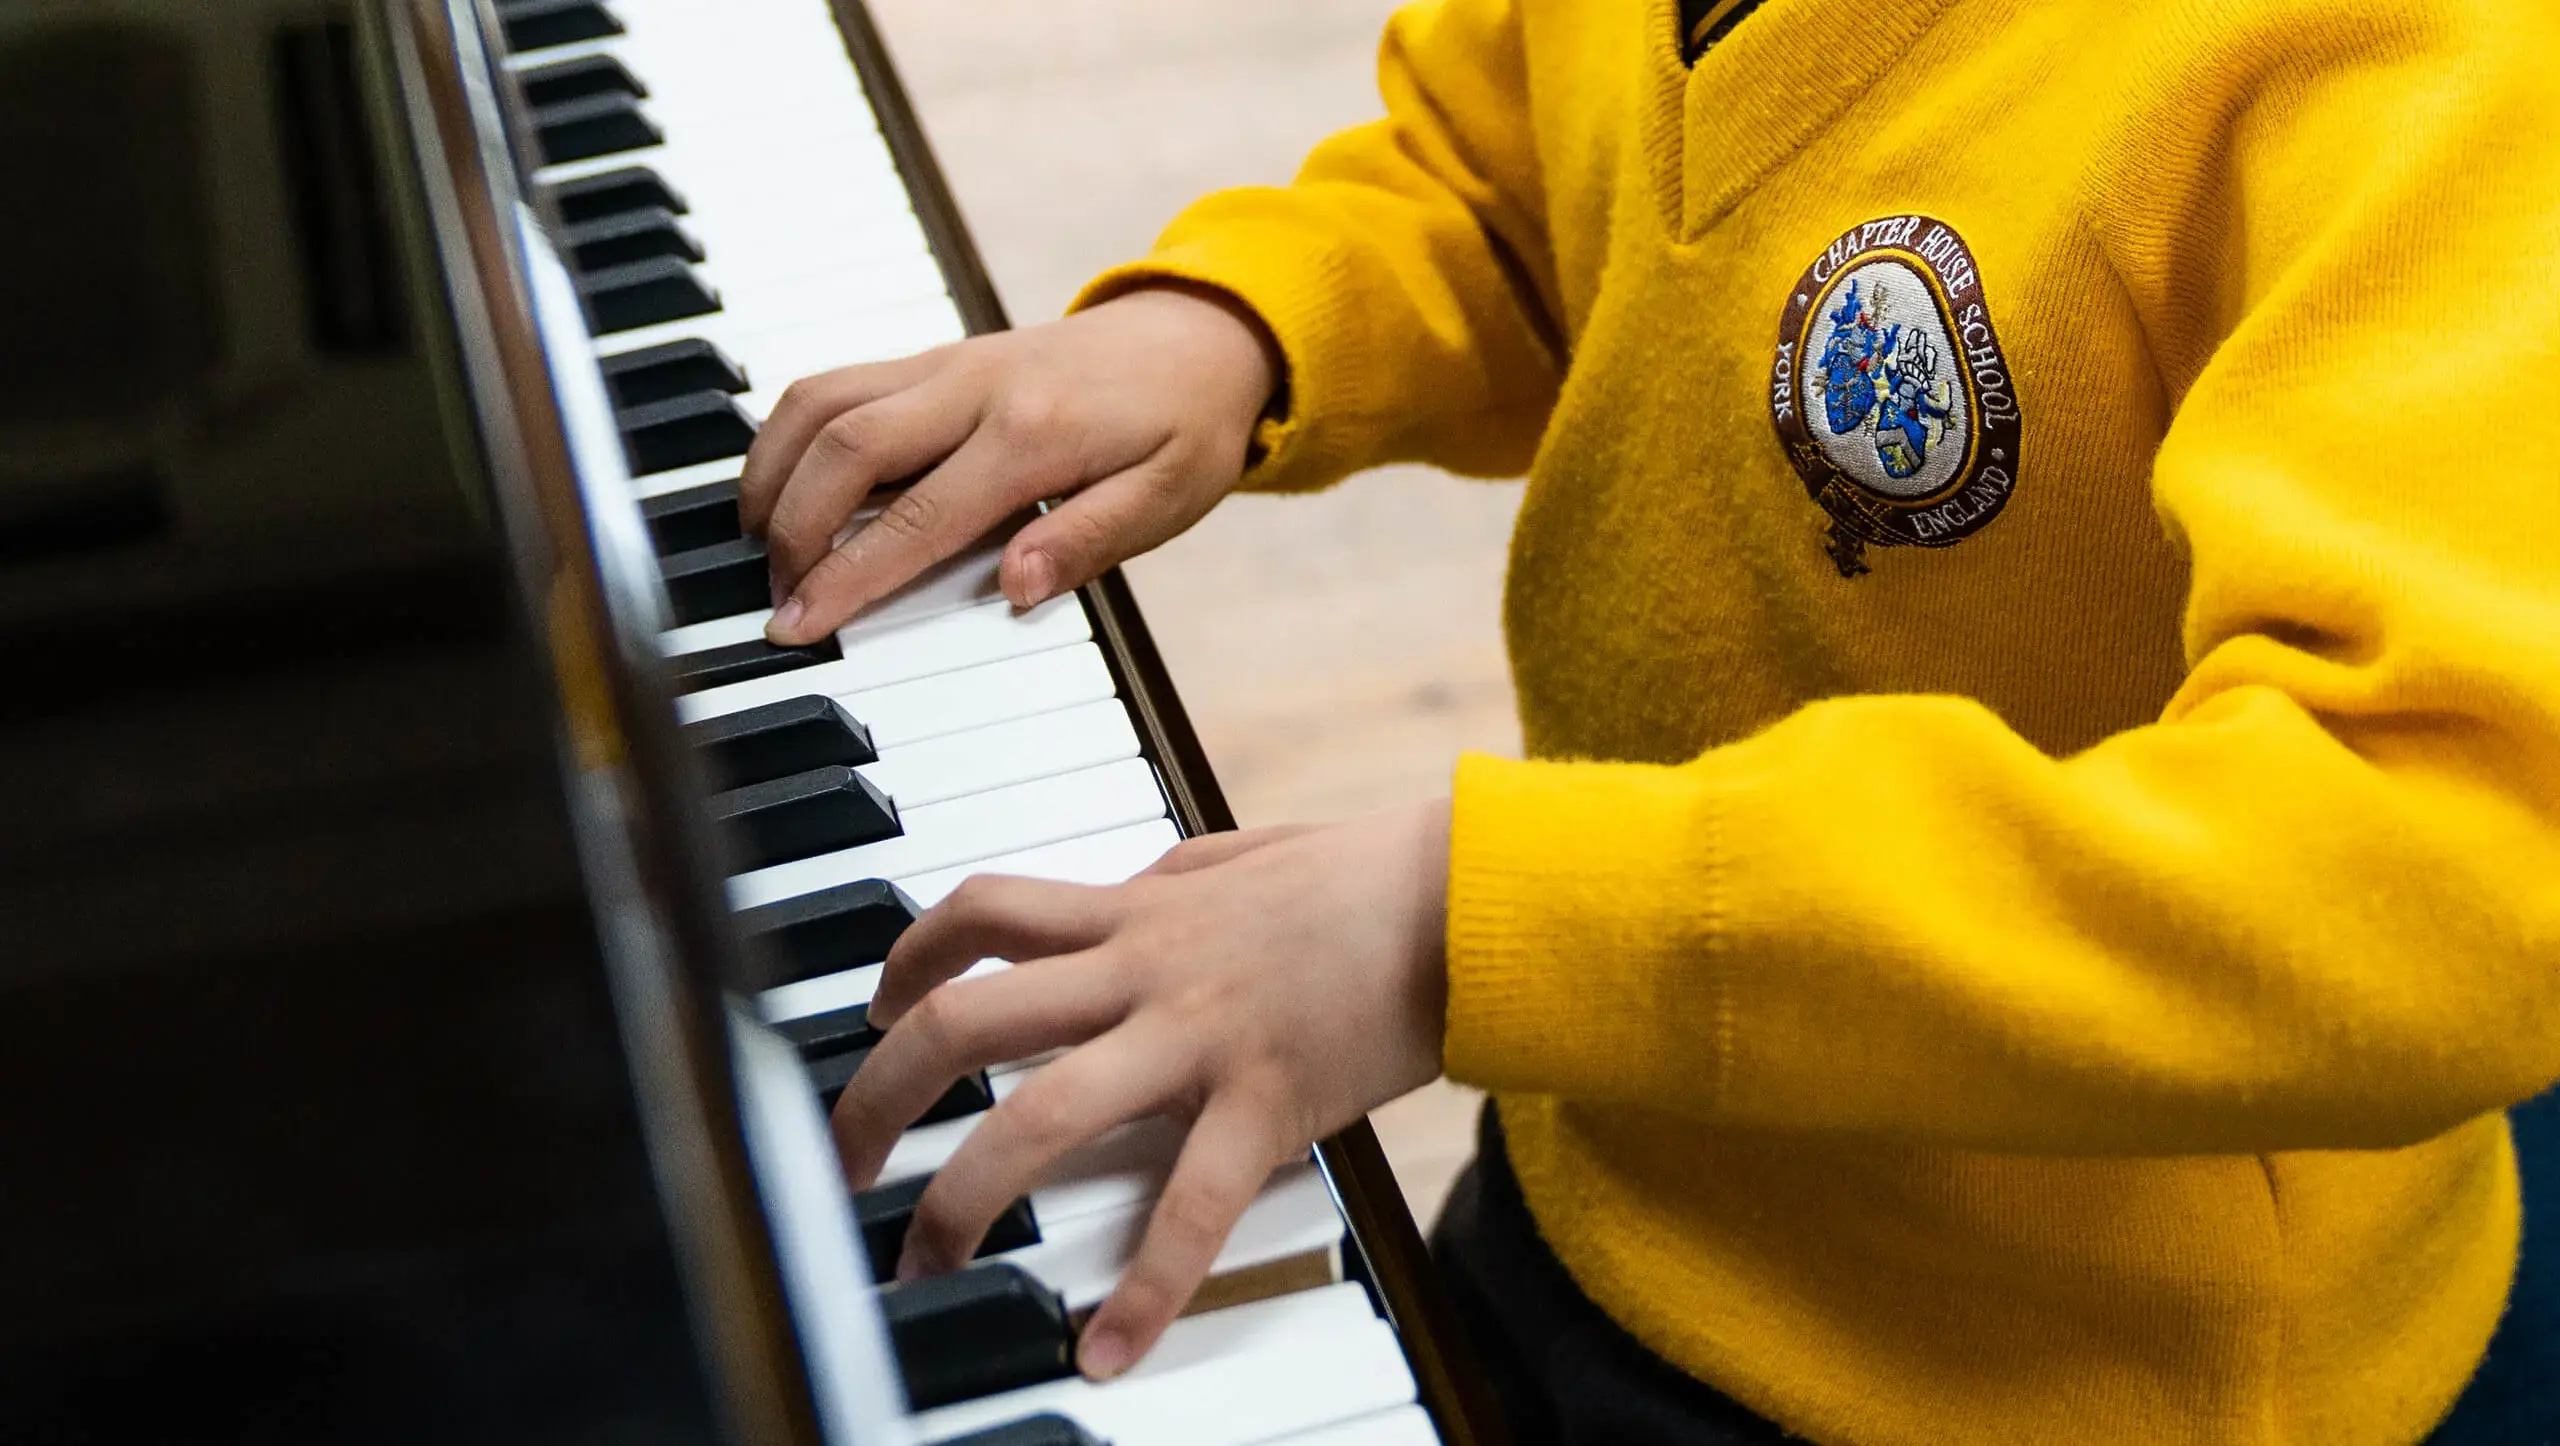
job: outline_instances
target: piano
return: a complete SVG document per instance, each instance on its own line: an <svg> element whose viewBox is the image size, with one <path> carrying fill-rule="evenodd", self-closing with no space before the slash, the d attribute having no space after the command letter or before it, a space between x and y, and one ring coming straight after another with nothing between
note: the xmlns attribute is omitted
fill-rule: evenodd
<svg viewBox="0 0 2560 1446"><path fill-rule="evenodd" d="M848 1196L822 1118L875 1039L863 1011L897 930L978 871L1110 883L1231 816L1120 576L1019 614L995 590L996 537L807 649L765 645L765 561L736 516L738 462L781 386L814 370L903 355L1006 323L861 0L59 0L0 9L0 185L19 207L0 257L0 789L0 938L0 1438L11 1441L740 1442L846 1446L1419 1446L1500 1439L1375 1138L1357 1125L1271 1178L1190 1311L1135 1371L1101 1385L1073 1373L1073 1328L1112 1288L1179 1138L1166 1121L1125 1126L1062 1163L952 1276L879 1288L921 1183L1040 1059L964 1079L900 1142L877 1188Z"/></svg>

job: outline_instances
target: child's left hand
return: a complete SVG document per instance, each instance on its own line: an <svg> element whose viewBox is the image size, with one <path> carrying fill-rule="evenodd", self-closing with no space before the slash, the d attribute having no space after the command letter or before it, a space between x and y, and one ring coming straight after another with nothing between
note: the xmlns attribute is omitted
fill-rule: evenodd
<svg viewBox="0 0 2560 1446"><path fill-rule="evenodd" d="M1081 1369L1096 1380L1116 1375L1146 1352L1204 1279L1231 1228L1274 1168L1374 1107L1431 1081L1440 1071L1445 995L1444 926L1450 809L1445 801L1334 826L1259 829L1186 841L1130 883L1100 888L990 876L971 879L909 928L888 958L870 1016L890 1030L838 1101L832 1123L852 1186L872 1184L897 1137L963 1072L1072 1045L981 1120L922 1196L897 1272L901 1280L966 1264L991 1221L1061 1156L1119 1124L1148 1115L1170 1115L1192 1126L1128 1271L1088 1324L1078 1349ZM1023 967L945 985L982 956Z"/></svg>

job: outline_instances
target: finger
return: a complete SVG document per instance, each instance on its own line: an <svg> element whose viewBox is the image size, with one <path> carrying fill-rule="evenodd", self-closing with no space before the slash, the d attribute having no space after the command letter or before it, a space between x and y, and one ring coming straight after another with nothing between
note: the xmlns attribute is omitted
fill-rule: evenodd
<svg viewBox="0 0 2560 1446"><path fill-rule="evenodd" d="M1183 1092L1190 1080L1189 1049L1160 1025L1134 1020L1037 1071L981 1121L935 1175L917 1205L896 1273L901 1281L965 1265L997 1215L1036 1186L1057 1159L1118 1125L1157 1112Z"/></svg>
<svg viewBox="0 0 2560 1446"><path fill-rule="evenodd" d="M1214 490L1181 488L1168 457L1169 448L1162 448L1147 460L1086 487L1025 526L1008 546L1000 568L1000 586L1017 607L1027 608L1091 581L1113 566L1168 541L1198 521L1217 498Z"/></svg>
<svg viewBox="0 0 2560 1446"><path fill-rule="evenodd" d="M918 999L979 961L990 957L1021 961L1089 949L1110 935L1125 913L1123 901L1113 889L996 875L973 876L905 929L891 949L868 1009L870 1019L884 1027L896 1022Z"/></svg>
<svg viewBox="0 0 2560 1446"><path fill-rule="evenodd" d="M940 369L948 354L939 350L893 361L842 368L800 379L787 386L760 427L744 462L739 486L741 523L747 534L761 534L769 521L773 505L790 474L821 429L836 416L904 390Z"/></svg>
<svg viewBox="0 0 2560 1446"><path fill-rule="evenodd" d="M796 583L767 634L772 642L789 645L809 642L843 624L864 607L977 540L1002 519L1073 483L1074 460L1058 447L1029 450L1000 430L982 425L940 465L896 496L868 523L815 563Z"/></svg>
<svg viewBox="0 0 2560 1446"><path fill-rule="evenodd" d="M1316 830L1319 824L1283 824L1202 835L1182 841L1141 872L1143 876L1171 876L1198 871Z"/></svg>
<svg viewBox="0 0 2560 1446"><path fill-rule="evenodd" d="M1129 1001L1119 971L1061 961L1041 969L1012 971L958 982L936 991L875 1046L840 1096L830 1119L848 1181L858 1190L872 1183L897 1140L953 1082L969 1071L1088 1040L1120 1023Z"/></svg>
<svg viewBox="0 0 2560 1446"><path fill-rule="evenodd" d="M765 532L773 575L786 590L796 585L834 544L838 532L876 487L929 470L964 444L976 426L978 402L964 379L944 375L838 415L821 428L803 453L772 505Z"/></svg>
<svg viewBox="0 0 2560 1446"><path fill-rule="evenodd" d="M1094 1313L1078 1342L1078 1367L1087 1378L1101 1381L1117 1375L1145 1354L1181 1311L1209 1273L1227 1237L1281 1158L1269 1109L1251 1096L1232 1091L1215 1099L1194 1126L1152 1213L1139 1250L1109 1298Z"/></svg>

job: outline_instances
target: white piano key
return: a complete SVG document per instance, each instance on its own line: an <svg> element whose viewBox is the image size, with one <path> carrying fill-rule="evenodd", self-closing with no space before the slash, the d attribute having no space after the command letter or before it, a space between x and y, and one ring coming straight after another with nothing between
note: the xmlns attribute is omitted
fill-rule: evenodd
<svg viewBox="0 0 2560 1446"><path fill-rule="evenodd" d="M698 241L707 260L696 265L720 289L729 308L735 310L760 287L775 289L808 288L812 295L861 276L910 276L937 267L921 224L906 211L836 215L783 207L728 207L714 217L698 208L680 223Z"/></svg>
<svg viewBox="0 0 2560 1446"><path fill-rule="evenodd" d="M906 337L929 334L926 326L944 311L956 312L933 257L907 259L875 275L831 277L825 286L811 286L802 306L791 305L789 286L758 291L707 263L694 269L721 302L719 310L597 336L603 351L616 354L678 340L701 339L777 378L806 374L798 365L807 357L838 357L855 348L868 349L865 337ZM813 369L851 364L830 360Z"/></svg>
<svg viewBox="0 0 2560 1446"><path fill-rule="evenodd" d="M644 46L626 45L610 52L651 89L638 103L641 114L654 125L662 140L613 154L636 158L671 149L698 158L730 154L745 174L780 179L803 167L839 166L879 167L891 156L865 100L848 80L816 68L781 66L758 78L772 95L754 104L739 103L735 95L713 96L686 80L652 82L649 75L672 76L675 68L658 55L643 56ZM581 157L542 166L535 174L541 182L596 166L599 157Z"/></svg>
<svg viewBox="0 0 2560 1446"><path fill-rule="evenodd" d="M870 1003L884 966L873 964L767 989L758 998L758 1012L770 1024ZM1012 967L1003 960L991 959L979 961L959 977L981 978Z"/></svg>
<svg viewBox="0 0 2560 1446"><path fill-rule="evenodd" d="M1098 646L1086 642L844 696L845 707L870 730L876 747L887 747L1049 712L1114 696L1116 688Z"/></svg>
<svg viewBox="0 0 2560 1446"><path fill-rule="evenodd" d="M859 98L818 71L773 74L774 110L761 106L727 108L681 91L656 92L640 104L665 138L658 144L622 154L663 153L706 187L733 194L749 183L777 187L827 178L896 174L893 154ZM828 198L840 206L847 198ZM871 200L869 191L854 199Z"/></svg>
<svg viewBox="0 0 2560 1446"><path fill-rule="evenodd" d="M754 350L804 355L837 330L878 325L914 329L904 318L907 309L950 300L940 261L928 251L920 228L893 249L875 248L867 254L820 246L804 256L781 259L731 253L703 237L705 260L692 265L695 276L719 298L719 310L596 336L599 356L611 356L658 344L681 333L696 334L734 354ZM778 360L750 372L751 386L775 391L792 379L778 373ZM773 227L824 227L825 220L784 214L765 222ZM814 330L817 341L800 339Z"/></svg>
<svg viewBox="0 0 2560 1446"><path fill-rule="evenodd" d="M768 1023L777 1023L869 1003L876 989L883 965L873 964L778 986L763 991L758 998L758 1011Z"/></svg>
<svg viewBox="0 0 2560 1446"><path fill-rule="evenodd" d="M856 767L904 810L1139 756L1139 743L1126 709L1115 699L882 751L876 762Z"/></svg>
<svg viewBox="0 0 2560 1446"><path fill-rule="evenodd" d="M510 51L503 56L500 62L503 68L512 71L532 70L553 64L595 55L611 53L609 47L625 37L615 36L581 41L529 50Z"/></svg>
<svg viewBox="0 0 2560 1446"><path fill-rule="evenodd" d="M681 219L682 226L702 243L706 256L730 271L788 280L816 269L891 262L930 248L920 223L910 210L881 203L831 210L785 203L748 207L722 201L716 212L704 208L722 199L714 196ZM786 229L769 224L774 216L788 216L795 223Z"/></svg>
<svg viewBox="0 0 2560 1446"><path fill-rule="evenodd" d="M703 689L676 698L679 721L688 723L800 697L823 695L841 697L860 690L863 684L857 672L839 659L762 677Z"/></svg>
<svg viewBox="0 0 2560 1446"><path fill-rule="evenodd" d="M871 733L875 746L887 747L1034 715L1114 696L1114 685L1097 646L1082 643L876 689L829 693L819 681L783 696L802 697L820 694L837 697ZM756 705L714 697L725 688L694 693L679 700L680 717L687 723ZM714 700L710 706L686 707L697 700Z"/></svg>
<svg viewBox="0 0 2560 1446"><path fill-rule="evenodd" d="M1089 1276L1090 1264L1080 1259L1127 1235L1126 1216L1143 1209L1159 1195L1185 1135L1172 1120L1151 1117L1120 1126L1057 1161L1045 1175L1047 1181L1029 1193L1043 1236L1077 1242L1068 1253ZM875 1183L884 1186L938 1172L985 1116L969 1115L908 1131L894 1148ZM1002 1103L1026 1082L1026 1072L990 1073L993 1098ZM1265 1229L1247 1246L1247 1253L1274 1248L1269 1241L1286 1235ZM1284 1251L1284 1255L1320 1250L1331 1237L1322 1237L1304 1250ZM1002 1258L1020 1264L1027 1250L1006 1253Z"/></svg>
<svg viewBox="0 0 2560 1446"><path fill-rule="evenodd" d="M860 689L877 687L1091 639L1090 621L1078 597L1069 593L1020 614L1002 599L958 609L908 626L872 630L852 625L838 631L845 662L858 670Z"/></svg>
<svg viewBox="0 0 2560 1446"><path fill-rule="evenodd" d="M1419 1405L1409 1405L1301 1434L1293 1434L1270 1446L1441 1446L1440 1438L1427 1411Z"/></svg>
<svg viewBox="0 0 2560 1446"><path fill-rule="evenodd" d="M616 55L651 91L641 104L668 129L714 135L762 132L788 141L794 122L812 136L859 129L876 131L876 119L850 65L792 53L780 43L761 47L753 56L685 53L686 37L637 32L606 53ZM748 71L754 83L742 86L733 77L710 74L711 67Z"/></svg>
<svg viewBox="0 0 2560 1446"><path fill-rule="evenodd" d="M703 241L706 254L718 259L717 238L754 236L740 259L761 253L769 257L897 254L923 235L898 177L883 158L868 157L860 141L843 141L811 151L791 178L761 180L711 168L716 163L687 148L663 145L550 167L538 173L537 185L550 185L627 167L643 167L656 173L688 205L680 222Z"/></svg>
<svg viewBox="0 0 2560 1446"><path fill-rule="evenodd" d="M644 166L660 174L697 212L753 188L759 190L822 182L849 187L826 199L812 198L809 211L886 208L895 190L897 204L905 204L904 189L884 140L867 125L821 125L790 148L774 147L755 155L725 154L681 136L682 118L670 119L663 105L648 112L667 138L655 145L541 166L531 177L536 188L557 185L632 166Z"/></svg>
<svg viewBox="0 0 2560 1446"><path fill-rule="evenodd" d="M651 14L644 24L639 16L625 11L626 33L580 44L596 47L590 53L621 54L654 94L683 85L698 93L713 86L743 106L754 101L759 70L827 77L859 91L859 75L820 6L810 5L807 17L770 9L748 21L736 0L725 0L720 4ZM644 56L652 61L655 75L641 73L634 61ZM537 63L541 57L529 51L525 55Z"/></svg>
<svg viewBox="0 0 2560 1446"><path fill-rule="evenodd" d="M599 42L584 53L616 58L649 92L638 103L671 139L684 132L733 141L743 136L767 136L784 148L813 139L863 133L879 136L877 118L850 62L769 42L752 54L727 53L716 43L653 27Z"/></svg>
<svg viewBox="0 0 2560 1446"><path fill-rule="evenodd" d="M804 15L767 7L751 24L740 24L745 12L743 0L724 0L724 4L683 9L657 9L646 14L618 4L615 10L626 26L624 33L509 54L504 63L513 70L537 69L555 62L598 54L631 55L635 46L653 55L671 46L652 43L660 37L689 42L675 52L702 70L683 79L697 87L721 86L742 97L751 94L752 66L769 57L778 65L818 68L834 63L859 86L858 74L831 25L822 31ZM673 80L662 63L659 77L639 76L654 92ZM731 23L716 29L701 24L705 12ZM788 40L812 41L824 36L826 46L776 44Z"/></svg>
<svg viewBox="0 0 2560 1446"><path fill-rule="evenodd" d="M763 609L756 612L734 615L672 629L659 634L660 654L669 657L761 639L772 610Z"/></svg>
<svg viewBox="0 0 2560 1446"><path fill-rule="evenodd" d="M738 327L740 336L771 336L800 328L816 317L855 319L873 311L947 294L939 260L926 250L916 249L873 258L862 263L825 266L813 273L770 273L708 252L696 270L720 291L726 316Z"/></svg>
<svg viewBox="0 0 2560 1446"><path fill-rule="evenodd" d="M1170 819L1157 820L895 882L926 908L947 896L963 877L982 872L1096 885L1121 882L1148 866L1180 840ZM775 1023L870 1002L882 968L875 964L765 990L758 1000L763 1019ZM990 958L971 967L962 977L979 977L1010 966Z"/></svg>
<svg viewBox="0 0 2560 1446"><path fill-rule="evenodd" d="M1157 1197L1184 1138L1182 1128L1169 1119L1150 1117L1122 1125L1059 1160L1035 1192L1035 1209L1047 1244L1056 1246L1043 1268L1062 1290L1108 1290L1144 1222L1129 1214ZM1311 1157L1278 1170L1257 1197L1286 1197L1281 1203L1255 1206L1250 1232L1240 1223L1235 1257L1220 1256L1222 1272L1323 1250L1343 1228L1319 1173L1311 1187L1296 1172L1315 1172ZM874 1183L886 1185L931 1174L943 1168L985 1116L975 1114L910 1129L898 1139ZM988 1070L992 1096L999 1103L1009 1098L1047 1061L1047 1057ZM1118 1224L1067 1229L1074 1221L1117 1211ZM1004 1258L1035 1265L1019 1251Z"/></svg>
<svg viewBox="0 0 2560 1446"><path fill-rule="evenodd" d="M1211 1274L1228 1274L1328 1249L1340 1241L1345 1228L1320 1171L1310 1159L1281 1167L1239 1219L1216 1258ZM1137 1205L1066 1220L1053 1230L1043 1222L1041 1242L992 1257L1017 1264L1059 1291L1071 1311L1097 1305L1111 1292L1139 1246L1153 1202L1152 1196Z"/></svg>
<svg viewBox="0 0 2560 1446"><path fill-rule="evenodd" d="M763 386L783 387L791 380L840 368L902 358L956 342L969 334L956 302L945 293L882 309L848 321L823 323L785 335L758 337L753 343L770 383L760 383L751 400L763 406Z"/></svg>
<svg viewBox="0 0 2560 1446"><path fill-rule="evenodd" d="M1009 525L994 542L980 545L946 560L855 618L839 633L840 637L883 632L1003 598L997 581L1004 540L1012 533ZM661 653L670 656L762 637L770 608L667 631L660 638Z"/></svg>
<svg viewBox="0 0 2560 1446"><path fill-rule="evenodd" d="M1094 885L1121 883L1148 867L1180 841L1180 833L1170 818L1166 818L984 861L901 880L899 884L920 906L929 908L943 899L965 878L978 874L1001 874Z"/></svg>
<svg viewBox="0 0 2560 1446"><path fill-rule="evenodd" d="M755 268L765 262L792 264L800 257L891 255L920 243L924 233L893 171L820 148L805 164L809 173L796 185L778 185L705 170L706 163L689 151L659 146L551 167L539 173L542 185L624 167L644 167L657 173L688 206L679 222L714 255L735 255Z"/></svg>
<svg viewBox="0 0 2560 1446"><path fill-rule="evenodd" d="M904 834L862 846L759 869L727 880L727 893L732 907L743 909L850 882L931 872L1162 817L1167 809L1152 768L1144 759L1135 758L901 812Z"/></svg>
<svg viewBox="0 0 2560 1446"><path fill-rule="evenodd" d="M695 487L736 480L741 476L743 459L732 457L644 475L634 478L635 495L642 500Z"/></svg>
<svg viewBox="0 0 2560 1446"><path fill-rule="evenodd" d="M1146 1359L1115 1381L1099 1384L1071 1378L920 1412L916 1423L923 1439L946 1439L1049 1410L1065 1415L1115 1446L1241 1446L1378 1414L1414 1402L1414 1386L1391 1328L1375 1317L1362 1286L1344 1283L1177 1320Z"/></svg>
<svg viewBox="0 0 2560 1446"><path fill-rule="evenodd" d="M961 339L967 332L954 301L945 293L939 292L849 316L804 318L789 332L771 334L741 327L734 319L717 312L617 333L597 339L610 355L679 340L704 340L718 347L765 379L750 398L751 410L771 408L769 398L792 380L842 367L901 358Z"/></svg>
<svg viewBox="0 0 2560 1446"><path fill-rule="evenodd" d="M1091 636L1090 621L1077 597L1069 593L1020 615L1002 600L952 612L908 627L873 633L854 631L840 634L844 655L837 660L688 694L678 700L679 718L686 723L787 699L822 694L838 697L1088 641Z"/></svg>
<svg viewBox="0 0 2560 1446"><path fill-rule="evenodd" d="M871 605L838 631L840 640L900 628L962 610L1003 600L997 578L1004 547L1024 519L1016 518L1003 523L978 544L935 565L891 595ZM855 518L858 525L877 513L867 510Z"/></svg>

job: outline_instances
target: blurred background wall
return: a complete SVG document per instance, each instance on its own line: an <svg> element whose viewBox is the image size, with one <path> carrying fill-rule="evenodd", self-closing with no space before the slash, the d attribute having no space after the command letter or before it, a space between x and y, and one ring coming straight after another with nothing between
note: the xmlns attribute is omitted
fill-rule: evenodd
<svg viewBox="0 0 2560 1446"><path fill-rule="evenodd" d="M1500 576L1520 485L1461 480L1420 467L1367 473L1319 497L1234 497L1189 534L1129 568L1175 680L1243 825L1336 818L1442 793L1461 750L1517 753L1520 744L1499 633ZM1222 186L1285 183L1307 149L1327 132L1380 115L1373 61L1390 0L871 0L873 10L1015 323L1054 318L1091 274L1141 252L1188 199ZM1381 1111L1375 1122L1417 1216L1427 1223L1472 1146L1473 1095L1444 1082Z"/></svg>

